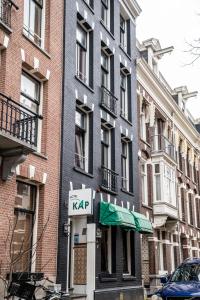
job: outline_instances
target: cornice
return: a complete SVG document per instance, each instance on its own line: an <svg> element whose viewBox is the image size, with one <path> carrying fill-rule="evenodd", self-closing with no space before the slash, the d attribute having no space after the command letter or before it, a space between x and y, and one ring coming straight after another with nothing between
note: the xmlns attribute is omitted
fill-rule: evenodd
<svg viewBox="0 0 200 300"><path fill-rule="evenodd" d="M139 16L142 11L137 1L135 0L119 0L120 2L121 3L126 6L129 11L133 17L135 19Z"/></svg>
<svg viewBox="0 0 200 300"><path fill-rule="evenodd" d="M162 108L171 120L175 119L172 117L171 113L174 112L177 119L176 127L183 133L183 128L185 127L189 133L189 137L188 135L187 138L193 145L194 141L200 147L200 135L198 132L186 117L184 113L182 112L177 104L167 89L164 85L159 79L152 71L150 67L147 63L143 58L139 58L138 60L137 58L137 78L138 80L147 90L153 99L155 100L152 94L152 90L155 94L159 95L159 104L162 104ZM166 104L168 105L170 111L167 111ZM193 142L191 142L191 141L191 136L193 140Z"/></svg>

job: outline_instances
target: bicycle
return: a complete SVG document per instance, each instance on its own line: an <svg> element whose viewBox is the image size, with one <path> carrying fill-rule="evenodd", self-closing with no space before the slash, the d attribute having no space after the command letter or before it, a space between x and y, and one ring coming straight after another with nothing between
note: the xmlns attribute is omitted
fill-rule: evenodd
<svg viewBox="0 0 200 300"><path fill-rule="evenodd" d="M11 283L8 289L8 295L3 298L8 300L15 299L13 298L18 296L19 300L57 300L62 299L63 296L66 295L65 292L52 290L48 288L41 284L36 284L36 282L35 281L31 283L30 282L26 282L22 281L24 282L11 282ZM36 298L36 293L41 289L45 292L45 296L42 296L42 298ZM46 278L47 282L54 283L47 278Z"/></svg>

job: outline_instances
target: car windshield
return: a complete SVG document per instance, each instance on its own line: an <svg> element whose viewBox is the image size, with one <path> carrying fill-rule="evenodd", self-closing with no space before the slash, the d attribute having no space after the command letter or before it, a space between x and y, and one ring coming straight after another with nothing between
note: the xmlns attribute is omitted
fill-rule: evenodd
<svg viewBox="0 0 200 300"><path fill-rule="evenodd" d="M176 269L171 278L171 281L175 282L184 281L200 281L200 265L196 264L189 264L180 267Z"/></svg>

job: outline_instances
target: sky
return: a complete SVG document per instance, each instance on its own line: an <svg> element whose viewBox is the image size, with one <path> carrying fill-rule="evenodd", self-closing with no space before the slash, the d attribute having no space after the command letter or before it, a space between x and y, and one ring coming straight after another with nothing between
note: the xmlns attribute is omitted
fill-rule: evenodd
<svg viewBox="0 0 200 300"><path fill-rule="evenodd" d="M200 118L200 57L196 62L192 63L194 58L189 51L189 43L192 43L196 40L200 39L200 0L137 0L138 3L142 10L140 15L137 20L137 37L140 42L146 39L153 38L157 38L160 42L162 48L174 46L174 51L170 54L165 54L159 62L159 69L172 88L180 86L187 86L189 92L198 91L198 96L194 98L189 99L186 106L192 114L194 118Z"/></svg>

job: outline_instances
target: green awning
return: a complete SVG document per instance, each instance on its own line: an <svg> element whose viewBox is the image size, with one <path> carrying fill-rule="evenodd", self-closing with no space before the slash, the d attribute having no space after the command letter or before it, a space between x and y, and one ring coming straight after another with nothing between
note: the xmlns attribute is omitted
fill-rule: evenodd
<svg viewBox="0 0 200 300"><path fill-rule="evenodd" d="M153 230L151 222L142 214L136 212L132 212L133 215L135 220L136 227L136 231L137 231L141 233L153 233Z"/></svg>
<svg viewBox="0 0 200 300"><path fill-rule="evenodd" d="M101 201L100 204L100 222L102 225L113 226L121 226L130 230L131 229L135 229L136 227L135 220L133 214L127 209L114 204Z"/></svg>

